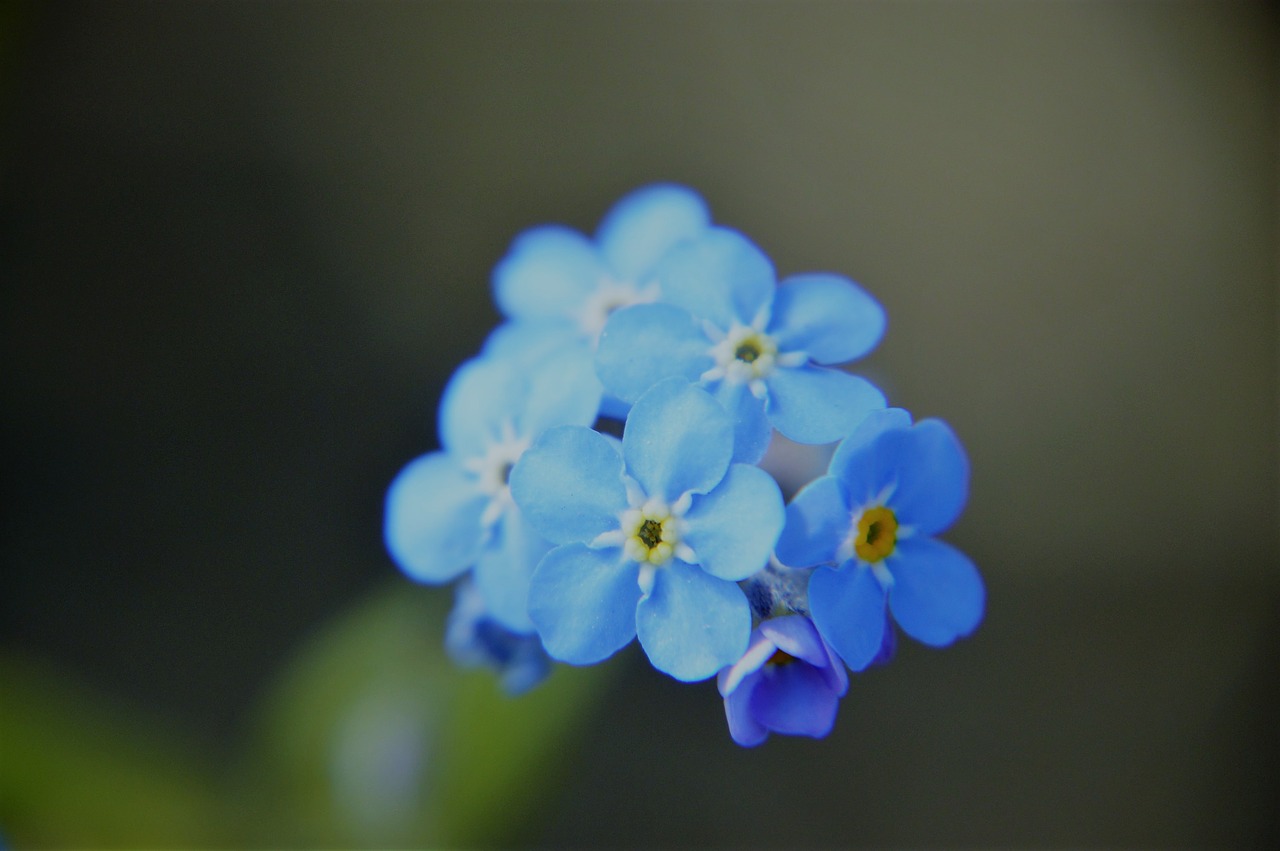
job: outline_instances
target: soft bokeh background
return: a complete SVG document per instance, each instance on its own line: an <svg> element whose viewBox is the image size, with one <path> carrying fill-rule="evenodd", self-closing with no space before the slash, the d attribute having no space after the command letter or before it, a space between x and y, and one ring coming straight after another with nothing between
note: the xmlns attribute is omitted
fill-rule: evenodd
<svg viewBox="0 0 1280 851"><path fill-rule="evenodd" d="M0 625L9 696L0 730L0 836L25 844L420 844L439 840L429 813L381 834L376 825L418 805L359 798L335 833L282 833L253 815L254 742L296 754L297 784L358 799L367 752L435 754L414 724L435 712L430 684L363 707L346 746L296 732L312 714L299 682L330 683L314 647L349 629L360 636L348 663L413 672L434 652L447 593L407 589L380 546L381 495L400 465L434 446L434 407L447 376L496 321L487 274L519 229L552 220L589 230L625 191L656 179L686 182L706 195L717 221L744 229L788 272L828 268L857 278L887 306L891 330L862 369L919 416L945 416L967 444L975 471L970 508L949 538L975 558L989 583L989 617L975 637L943 653L906 645L893 665L856 678L828 741L778 739L747 752L730 743L714 686L675 684L626 651L596 680L566 674L577 707L551 765L503 788L540 795L524 808L480 795L482 818L507 822L502 843L559 846L1262 846L1279 840L1280 516L1277 505L1277 213L1278 17L1270 6L1236 3L7 3L0 10L0 280L3 284L3 554ZM466 757L473 781L509 770L509 741ZM79 802L82 830L44 818L51 794ZM32 725L51 719L34 764L14 770ZM538 711L514 704L503 728L540 734ZM143 805L151 782L189 796L163 812ZM75 786L86 748L110 783ZM89 798L120 822L95 834ZM232 799L213 817L199 801L208 794Z"/></svg>

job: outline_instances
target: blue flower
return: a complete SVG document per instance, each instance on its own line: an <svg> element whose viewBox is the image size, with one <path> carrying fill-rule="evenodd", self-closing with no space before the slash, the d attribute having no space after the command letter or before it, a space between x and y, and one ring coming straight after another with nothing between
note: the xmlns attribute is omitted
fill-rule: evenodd
<svg viewBox="0 0 1280 851"><path fill-rule="evenodd" d="M985 589L976 567L962 552L932 537L948 528L959 515L967 499L969 467L965 452L949 426L929 418L913 425L906 410L892 409L874 413L837 448L827 474L804 487L787 507L787 522L777 546L777 559L793 568L820 565L811 576L808 589L810 610L818 630L853 670L863 670L882 650L886 612L910 636L931 646L945 646L975 630L984 615Z"/></svg>
<svg viewBox="0 0 1280 851"><path fill-rule="evenodd" d="M765 453L773 427L792 440L807 444L832 443L847 435L868 412L885 407L884 396L869 381L827 366L848 362L872 350L883 334L886 319L881 306L850 280L830 273L792 275L777 286L773 265L759 249L741 234L725 228L711 228L699 237L676 246L654 272L662 287L662 303L637 305L611 314L600 339L595 367L607 391L625 401L633 401L659 380L674 375L702 384L735 417L735 460L754 464Z"/></svg>
<svg viewBox="0 0 1280 851"><path fill-rule="evenodd" d="M703 232L709 226L709 214L703 199L687 188L664 183L635 190L619 201L604 218L593 240L565 226L550 225L533 228L519 235L493 272L494 295L501 312L518 324L535 323L537 333L593 347L610 313L619 307L656 300L661 290L653 274L655 265L674 246ZM530 328L518 329L522 342L534 333ZM501 339L514 330L506 325L497 332Z"/></svg>
<svg viewBox="0 0 1280 851"><path fill-rule="evenodd" d="M440 407L438 428L443 450L429 453L409 463L391 483L386 500L384 535L389 552L407 576L425 583L446 583L474 566L477 586L491 616L509 629L527 633L534 629L527 612L528 583L534 567L551 545L531 528L510 498L509 472L526 448L549 426L592 423L597 416L601 392L588 364L577 358L549 356L534 367L507 358L487 357L474 359L461 366L447 385Z"/></svg>
<svg viewBox="0 0 1280 851"><path fill-rule="evenodd" d="M621 442L582 427L550 428L522 457L511 475L512 494L532 526L557 545L537 566L530 588L529 613L551 657L574 664L591 664L605 659L637 637L653 665L681 681L702 680L742 656L752 626L748 602L736 582L756 572L767 561L785 519L778 485L759 468L731 463L733 427L730 417L711 396L681 379L660 382L636 402L629 415Z"/></svg>
<svg viewBox="0 0 1280 851"><path fill-rule="evenodd" d="M515 633L490 616L484 601L472 580L465 578L456 585L455 605L447 620L445 639L446 650L455 663L463 667L486 667L497 673L505 693L514 696L526 692L543 681L551 672L551 662L535 633Z"/></svg>
<svg viewBox="0 0 1280 851"><path fill-rule="evenodd" d="M724 705L731 736L739 745L751 747L762 743L771 732L820 738L826 736L833 727L839 700L848 690L848 678L842 662L806 616L792 614L763 621L751 634L749 649L737 662L719 673L717 683Z"/></svg>

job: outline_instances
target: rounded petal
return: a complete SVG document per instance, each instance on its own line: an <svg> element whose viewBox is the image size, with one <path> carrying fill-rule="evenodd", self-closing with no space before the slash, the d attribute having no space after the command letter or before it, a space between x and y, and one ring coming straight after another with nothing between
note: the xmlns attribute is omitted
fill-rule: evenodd
<svg viewBox="0 0 1280 851"><path fill-rule="evenodd" d="M768 474L756 467L734 463L719 485L704 496L695 498L685 518L684 542L692 548L702 568L713 576L732 581L743 580L761 570L768 561L785 519L785 511L778 485Z"/></svg>
<svg viewBox="0 0 1280 851"><path fill-rule="evenodd" d="M886 614L886 597L882 586L868 567L848 562L838 569L824 567L815 570L810 579L809 593L812 618L821 635L852 670L861 672L875 659L882 646Z"/></svg>
<svg viewBox="0 0 1280 851"><path fill-rule="evenodd" d="M555 659L577 665L593 664L607 658L627 644L636 635L636 604L640 596L637 564L624 560L619 548L592 549L582 544L569 544L552 550L541 561L530 583L529 613L548 653Z"/></svg>
<svg viewBox="0 0 1280 851"><path fill-rule="evenodd" d="M459 458L483 457L490 443L501 437L504 424L513 426L527 395L527 378L512 358L480 357L465 361L452 376L441 399L438 416L438 431L442 446Z"/></svg>
<svg viewBox="0 0 1280 851"><path fill-rule="evenodd" d="M565 346L579 346L589 348L589 344L582 335L576 323L570 320L556 318L548 319L503 322L489 334L483 345L481 355L485 357L510 358L528 363L541 358Z"/></svg>
<svg viewBox="0 0 1280 851"><path fill-rule="evenodd" d="M832 730L838 706L839 696L829 687L820 670L803 663L794 663L775 667L765 673L751 694L750 709L752 716L760 723L772 731L785 734L818 737L826 736Z"/></svg>
<svg viewBox="0 0 1280 851"><path fill-rule="evenodd" d="M730 415L734 422L734 462L756 464L763 458L772 438L773 430L766 415L764 403L753 395L746 384L719 381L707 388Z"/></svg>
<svg viewBox="0 0 1280 851"><path fill-rule="evenodd" d="M761 680L758 674L750 677L738 688L724 698L725 711L731 737L739 745L745 747L753 747L765 742L770 732L753 717L750 706L751 695L755 687Z"/></svg>
<svg viewBox="0 0 1280 851"><path fill-rule="evenodd" d="M619 514L627 507L626 489L622 479L622 459L617 443L587 427L561 426L547 430L519 459L510 473L511 495L532 527L552 543L589 542L602 533L619 528Z"/></svg>
<svg viewBox="0 0 1280 851"><path fill-rule="evenodd" d="M638 481L648 496L661 498L670 504L686 492L703 493L711 490L726 476L733 450L733 425L726 411L706 392L677 377L658 383L636 401L626 421L623 438L623 452L628 473Z"/></svg>
<svg viewBox="0 0 1280 851"><path fill-rule="evenodd" d="M776 369L766 380L768 391L766 411L773 426L793 441L812 444L833 443L849 435L866 415L885 406L885 399L882 393L866 379L835 369L803 364L799 367Z"/></svg>
<svg viewBox="0 0 1280 851"><path fill-rule="evenodd" d="M769 329L782 351L804 351L818 364L839 364L859 358L873 349L883 335L886 319L884 310L872 297L850 280L836 274L813 273L791 276L782 282L775 297Z"/></svg>
<svg viewBox="0 0 1280 851"><path fill-rule="evenodd" d="M893 478L893 473L883 453L877 453L870 450L871 446L885 431L910 428L912 422L910 413L900 408L888 408L872 412L837 446L827 470L846 484L853 506L861 506L875 498Z"/></svg>
<svg viewBox="0 0 1280 851"><path fill-rule="evenodd" d="M876 442L875 451L895 460L896 486L888 501L901 523L909 525L927 536L939 533L954 523L967 501L969 481L969 464L966 453L952 430L940 420L926 418L908 430L898 430L887 433Z"/></svg>
<svg viewBox="0 0 1280 851"><path fill-rule="evenodd" d="M712 227L697 238L681 243L659 264L655 274L661 283L664 301L684 308L699 321L706 320L726 331L735 323L749 324L768 306L776 288L776 278L773 265L763 252L742 234L726 228Z"/></svg>
<svg viewBox="0 0 1280 851"><path fill-rule="evenodd" d="M474 478L446 453L434 452L410 462L397 476L389 487L385 509L384 536L387 547L394 560L409 577L421 582L440 583L450 581L473 564L480 552L483 539L481 518L489 499L478 491Z"/></svg>
<svg viewBox="0 0 1280 851"><path fill-rule="evenodd" d="M597 242L606 261L619 279L644 284L658 262L674 246L701 233L709 226L710 216L705 202L689 188L668 184L658 184L633 191L618 202L608 213L597 231Z"/></svg>
<svg viewBox="0 0 1280 851"><path fill-rule="evenodd" d="M810 619L801 615L788 615L763 621L759 628L761 632L776 648L793 657L800 659L818 668L826 667L829 663L828 651L815 627Z"/></svg>
<svg viewBox="0 0 1280 851"><path fill-rule="evenodd" d="M711 345L700 325L683 309L667 304L641 304L617 310L609 318L601 334L596 354L596 372L607 391L622 400L633 403L651 387L663 379L677 376L693 383L715 363L708 353Z"/></svg>
<svg viewBox="0 0 1280 851"><path fill-rule="evenodd" d="M590 426L595 420L600 409L603 389L595 373L592 354L588 345L564 346L546 354L529 367L528 386L516 424L517 434L535 437L551 426L566 425Z"/></svg>
<svg viewBox="0 0 1280 851"><path fill-rule="evenodd" d="M800 568L837 563L839 547L851 533L851 509L844 486L834 476L825 476L811 482L798 492L786 509L786 521L776 547L777 559L789 567Z"/></svg>
<svg viewBox="0 0 1280 851"><path fill-rule="evenodd" d="M682 681L704 680L738 660L746 650L751 627L750 609L744 595L736 584L712 577L697 567L673 559L655 572L653 590L642 599L636 609L636 627L640 642L654 667Z"/></svg>
<svg viewBox="0 0 1280 851"><path fill-rule="evenodd" d="M985 586L975 566L965 554L945 543L928 537L914 537L898 542L896 556L887 563L895 580L889 595L889 605L895 619L904 632L923 643L935 646L945 646L972 632L982 620L985 606Z"/></svg>
<svg viewBox="0 0 1280 851"><path fill-rule="evenodd" d="M542 557L551 549L551 545L530 526L516 507L512 506L503 514L494 536L477 560L474 573L476 586L491 617L504 627L517 633L531 633L534 627L528 615L528 593L531 576Z"/></svg>
<svg viewBox="0 0 1280 851"><path fill-rule="evenodd" d="M751 676L762 668L777 650L776 646L757 630L751 632L749 648L738 661L729 667L721 669L717 676L717 686L722 697L727 696L737 690L750 680Z"/></svg>
<svg viewBox="0 0 1280 851"><path fill-rule="evenodd" d="M549 225L531 229L517 236L506 255L495 267L492 279L495 299L501 311L509 318L523 320L571 317L579 310L587 297L608 274L594 244L582 234L563 226Z"/></svg>

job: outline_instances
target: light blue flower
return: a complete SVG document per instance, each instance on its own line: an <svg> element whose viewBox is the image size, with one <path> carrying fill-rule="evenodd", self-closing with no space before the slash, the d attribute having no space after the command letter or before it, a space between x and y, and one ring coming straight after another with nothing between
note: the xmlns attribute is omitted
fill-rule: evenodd
<svg viewBox="0 0 1280 851"><path fill-rule="evenodd" d="M496 673L504 691L511 696L523 694L543 681L551 672L551 662L536 634L513 632L491 617L483 599L472 580L464 577L456 586L455 603L446 623L445 647L454 662L463 667L487 667Z"/></svg>
<svg viewBox="0 0 1280 851"><path fill-rule="evenodd" d="M848 680L844 665L806 616L793 614L765 620L752 632L748 650L736 663L718 673L717 684L723 699L731 737L740 745L750 747L760 744L773 732L818 738L825 737L833 727L839 700L847 692Z"/></svg>
<svg viewBox="0 0 1280 851"><path fill-rule="evenodd" d="M533 530L510 498L509 471L532 441L549 426L592 423L597 415L601 391L587 363L576 357L549 355L536 365L522 364L510 358L482 357L466 362L449 381L440 406L438 430L443 450L426 454L407 465L392 482L386 500L384 535L389 552L403 571L417 581L435 584L448 582L474 566L476 584L490 614L508 629L528 633L534 628L527 614L528 583L534 567L551 545Z"/></svg>
<svg viewBox="0 0 1280 851"><path fill-rule="evenodd" d="M519 235L493 272L494 297L502 313L517 324L534 323L536 329L520 328L518 335L547 334L593 347L610 313L619 307L656 300L660 294L660 285L653 275L654 267L672 247L703 232L709 226L709 214L704 201L690 189L668 184L658 184L635 190L619 201L605 216L593 240L572 229L558 225L537 226ZM514 329L503 326L498 333L503 337Z"/></svg>
<svg viewBox="0 0 1280 851"><path fill-rule="evenodd" d="M868 381L828 366L851 361L871 351L883 334L886 319L880 305L852 281L832 273L795 274L777 285L774 269L767 257L743 235L725 228L710 228L698 238L677 245L654 271L662 290L662 303L639 305L615 312L607 321L597 352L597 371L607 391L625 401L634 400L658 380L675 375L705 387L734 415L736 426L736 460L754 464L764 454L773 427L792 440L806 444L833 443L848 434L868 412L885 407L884 395Z"/></svg>
<svg viewBox="0 0 1280 851"><path fill-rule="evenodd" d="M955 522L968 497L969 464L963 449L948 425L930 418L913 425L906 410L891 409L874 413L836 449L827 474L804 487L787 507L787 523L777 547L777 559L793 567L819 566L811 576L808 589L810 610L818 630L853 670L861 670L876 660L883 648L886 611L909 636L931 646L945 646L975 630L984 615L985 589L976 567L962 552L934 538Z"/></svg>
<svg viewBox="0 0 1280 851"><path fill-rule="evenodd" d="M751 626L750 608L738 583L766 564L785 517L778 485L759 468L731 463L733 427L730 417L710 395L678 378L657 384L637 400L629 415L621 442L585 428L565 427L548 430L520 459L511 476L512 494L532 526L558 546L544 557L532 576L528 611L551 657L574 664L591 664L605 659L637 637L653 665L681 681L703 680L739 658L746 648Z"/></svg>

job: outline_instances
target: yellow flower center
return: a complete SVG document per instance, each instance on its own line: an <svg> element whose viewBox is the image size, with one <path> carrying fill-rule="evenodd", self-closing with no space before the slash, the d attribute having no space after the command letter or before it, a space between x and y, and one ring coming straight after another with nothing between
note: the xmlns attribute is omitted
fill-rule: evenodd
<svg viewBox="0 0 1280 851"><path fill-rule="evenodd" d="M881 561L892 553L896 544L898 525L895 515L889 508L882 506L865 509L857 519L853 543L856 554L863 561L873 563Z"/></svg>
<svg viewBox="0 0 1280 851"><path fill-rule="evenodd" d="M678 519L672 516L670 510L663 507L646 506L646 509L633 509L626 512L623 523L624 541L624 550L627 557L638 562L661 566L671 559L679 542Z"/></svg>

